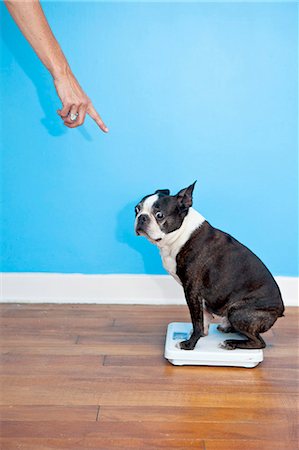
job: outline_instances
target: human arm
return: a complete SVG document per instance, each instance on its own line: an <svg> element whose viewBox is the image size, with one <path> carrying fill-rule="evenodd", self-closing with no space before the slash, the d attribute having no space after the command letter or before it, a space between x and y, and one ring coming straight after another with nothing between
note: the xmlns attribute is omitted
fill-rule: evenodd
<svg viewBox="0 0 299 450"><path fill-rule="evenodd" d="M42 62L52 75L55 87L62 104L61 110L57 111L63 120L65 125L72 129L83 124L86 114L90 115L104 132L108 132L108 129L95 109L91 101L82 89L74 75L58 42L53 34L38 0L17 1L5 0L6 6L23 34L35 51ZM70 115L78 113L78 118L74 121L71 120Z"/></svg>

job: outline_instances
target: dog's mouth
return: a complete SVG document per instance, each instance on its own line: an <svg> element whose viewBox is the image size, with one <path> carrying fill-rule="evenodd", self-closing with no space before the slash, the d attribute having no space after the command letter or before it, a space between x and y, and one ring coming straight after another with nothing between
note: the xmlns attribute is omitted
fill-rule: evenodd
<svg viewBox="0 0 299 450"><path fill-rule="evenodd" d="M141 229L136 229L135 231L137 236L143 236L149 239L151 239L147 232L145 230Z"/></svg>
<svg viewBox="0 0 299 450"><path fill-rule="evenodd" d="M163 239L161 238L155 239L151 238L147 232L142 229L136 229L135 231L137 236L143 236L150 240L152 242L156 243L161 241Z"/></svg>

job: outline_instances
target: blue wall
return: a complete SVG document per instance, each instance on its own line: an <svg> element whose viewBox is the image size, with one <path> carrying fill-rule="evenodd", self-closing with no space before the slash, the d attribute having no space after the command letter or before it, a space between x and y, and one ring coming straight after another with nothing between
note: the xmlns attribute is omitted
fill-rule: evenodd
<svg viewBox="0 0 299 450"><path fill-rule="evenodd" d="M143 238L136 238L133 229L133 207L140 197L159 188L170 188L173 193L197 179L195 206L215 226L229 232L254 250L276 275L297 275L297 211L297 4L286 3L127 3L43 2L47 17L77 77L110 128L109 135L103 134L89 118L82 129L70 130L62 126L55 110L60 106L50 77L20 33L2 3L0 9L2 18L1 65L3 240L3 271L109 273L164 273L157 250Z"/></svg>

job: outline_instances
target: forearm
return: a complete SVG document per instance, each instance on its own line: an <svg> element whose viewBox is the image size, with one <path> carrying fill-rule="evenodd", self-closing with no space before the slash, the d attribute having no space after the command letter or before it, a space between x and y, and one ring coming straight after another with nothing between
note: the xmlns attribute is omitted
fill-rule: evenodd
<svg viewBox="0 0 299 450"><path fill-rule="evenodd" d="M108 132L108 129L95 109L91 101L85 93L74 76L60 47L52 32L38 0L4 0L9 11L25 37L31 45L42 62L47 67L54 79L54 84L58 95L62 104L62 109L57 111L63 120L65 125L70 128L74 128L84 123L86 114L89 114L98 125L104 132Z"/></svg>
<svg viewBox="0 0 299 450"><path fill-rule="evenodd" d="M70 70L66 59L59 45L52 32L38 0L16 1L4 0L9 11L22 32L37 54L40 59L50 72L55 79L65 74Z"/></svg>

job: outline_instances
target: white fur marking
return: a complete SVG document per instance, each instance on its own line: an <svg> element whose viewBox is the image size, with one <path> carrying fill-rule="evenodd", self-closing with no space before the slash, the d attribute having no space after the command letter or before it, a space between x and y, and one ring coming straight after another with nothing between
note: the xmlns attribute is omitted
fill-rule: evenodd
<svg viewBox="0 0 299 450"><path fill-rule="evenodd" d="M141 209L137 215L135 221L135 228L136 230L137 223L139 216L143 214L147 214L150 218L150 222L149 223L146 231L147 233L147 237L151 242L155 244L156 243L155 241L164 237L165 233L163 233L158 225L156 220L153 214L152 213L152 209L153 205L159 198L158 194L154 194L147 198L145 200L142 205Z"/></svg>
<svg viewBox="0 0 299 450"><path fill-rule="evenodd" d="M151 215L152 207L154 203L158 200L159 196L156 194L150 196L143 202L142 207L142 208L138 215L142 214L146 214Z"/></svg>
<svg viewBox="0 0 299 450"><path fill-rule="evenodd" d="M205 337L206 336L208 335L210 323L211 323L213 319L213 315L206 310L204 304L203 309L204 307L203 312L204 332Z"/></svg>
<svg viewBox="0 0 299 450"><path fill-rule="evenodd" d="M164 235L161 241L157 244L160 249L161 256L164 268L181 284L180 280L176 274L176 257L179 252L183 246L189 239L192 233L204 223L205 218L193 208L189 208L188 214L184 219L182 224L180 228L170 233Z"/></svg>

